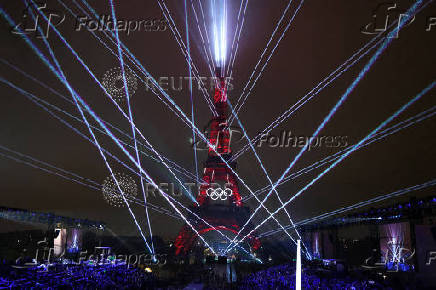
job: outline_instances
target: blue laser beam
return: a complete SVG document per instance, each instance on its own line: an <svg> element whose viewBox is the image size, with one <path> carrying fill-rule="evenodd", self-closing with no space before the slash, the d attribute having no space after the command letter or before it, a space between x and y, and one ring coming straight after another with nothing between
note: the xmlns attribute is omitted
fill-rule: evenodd
<svg viewBox="0 0 436 290"><path fill-rule="evenodd" d="M74 100L79 101L80 103L94 119L107 133L115 143L126 155L141 171L146 177L159 191L173 207L176 211L194 231L198 236L198 233L188 220L184 216L165 195L162 190L158 187L151 177L140 167L138 165L134 158L130 155L128 151L121 145L119 141L99 118L95 113L71 87L67 82L64 82L62 78L57 71L48 61L45 57L39 50L30 40L25 34L20 34L25 41L32 49L37 55L49 68L55 75L68 89L74 93ZM15 23L5 11L0 7L0 14L13 26L15 26ZM215 252L203 238L199 236L205 245L215 254ZM51 26L56 32L59 36L57 29ZM65 41L61 35L60 34L61 39ZM45 15L42 15L46 20L47 22ZM80 110L82 108L79 106ZM84 64L86 67L87 68L86 64Z"/></svg>
<svg viewBox="0 0 436 290"><path fill-rule="evenodd" d="M365 137L344 154L337 160L327 168L295 194L282 206L277 209L273 214L274 215L276 214L297 197L300 195L317 181L353 152L361 145L367 140L377 133L379 130L385 126L418 100L428 92L436 86L436 81L433 81L430 85L425 88L417 95L404 105L398 110L384 121L372 131ZM248 234L234 244L236 245L243 241L246 237L262 225L272 217L267 217ZM414 11L412 8L416 7L416 4L412 6L411 11L409 8L409 12Z"/></svg>
<svg viewBox="0 0 436 290"><path fill-rule="evenodd" d="M189 81L189 89L191 105L191 120L192 124L195 124L194 103L192 89L192 71L191 62L192 64L190 46L189 36L188 17L187 0L184 1L185 14L185 18L186 38L187 50L189 62L188 61ZM197 181L198 179L198 162L197 155L196 140L195 131L193 127L192 129L193 143L194 165L196 177Z"/></svg>
<svg viewBox="0 0 436 290"><path fill-rule="evenodd" d="M226 76L230 76L232 74L229 74L230 68L232 64L233 54L236 41L239 46L239 41L243 25L245 21L245 10L244 8L244 13L242 17L241 23L241 27L239 27L240 23L239 25L244 0L242 0L240 5L236 22L236 26L235 31L233 38L232 45L230 49L230 55L229 60L230 60L227 66L227 69L225 74ZM236 47L235 54L235 59L236 57L236 53L238 49Z"/></svg>
<svg viewBox="0 0 436 290"><path fill-rule="evenodd" d="M238 108L240 100L243 96L255 73L263 58L279 27L285 16L291 5L292 1L293 0L290 0L287 5L279 20L274 29L272 34L267 43L266 46L262 52L260 57L253 70L249 78L249 79L244 87L240 97L238 99L236 103L235 108Z"/></svg>
<svg viewBox="0 0 436 290"><path fill-rule="evenodd" d="M375 53L364 67L359 73L352 83L346 90L346 91L317 128L312 136L315 138L340 107L345 101L357 85L363 78L372 66L392 41L394 34L400 30L411 16L409 15L414 15L417 7L422 3L422 0L418 0L408 11L409 14L405 18L401 20L397 28L390 32L387 38ZM291 162L280 177L274 184L272 188L265 197L262 202L262 204L267 200L271 193L289 172L307 149L313 141L313 139L310 139ZM239 232L243 231L245 227L260 208L262 206L258 206L242 228ZM236 240L238 235L233 239ZM342 157L337 160L341 160ZM345 154L342 156L346 156Z"/></svg>
<svg viewBox="0 0 436 290"><path fill-rule="evenodd" d="M270 177L260 158L250 140L242 123L237 115L235 114L234 116L238 123L240 128L241 128L244 136L247 140L251 147L251 149L254 155L265 175L269 183L273 186L273 182ZM288 233L280 223L278 223L282 228L295 245L297 243L293 237ZM279 201L282 205L284 204L279 194L275 188L274 192ZM285 207L284 210L290 221L292 225L294 223L293 222L291 217L288 211ZM303 241L302 245L305 249L309 259L311 257L309 252ZM254 197L259 203L263 202L254 194L250 195ZM302 240L301 236L297 229L295 227L295 232L296 232L300 240ZM233 113L234 113L234 109L232 105L231 105L229 101L228 104L232 112ZM269 213L268 209L267 212Z"/></svg>
<svg viewBox="0 0 436 290"><path fill-rule="evenodd" d="M120 186L118 181L115 176L107 160L105 155L101 149L100 145L95 136L92 129L89 124L81 108L78 103L76 98L76 94L73 90L69 84L61 67L53 51L46 38L43 38L43 41L48 50L51 57L57 68L57 72L59 73L60 80L66 85L72 96L80 113L88 128L103 159L107 167L110 172L112 177L116 184L118 189L120 192L123 200L127 207L129 212L133 219L135 224L139 230L140 234L144 240L146 246L149 251L154 254L154 251L150 247L135 216L135 215L131 209L129 204ZM31 4L37 9L36 5L33 0L30 0ZM35 16L31 10L29 10L32 17L35 21ZM41 28L38 26L38 31L42 32ZM26 5L27 0L23 0Z"/></svg>
<svg viewBox="0 0 436 290"><path fill-rule="evenodd" d="M429 181L422 184L417 185L402 189L391 193L378 196L365 201L359 202L349 206L340 208L330 212L296 222L295 225L289 225L285 228L290 228L296 226L298 227L325 219L330 217L334 215L342 214L346 212L367 206L376 203L395 197L401 196L411 192L415 191L436 185L436 179L434 179ZM278 233L282 231L280 228L279 229L273 230L260 234L259 237L267 237Z"/></svg>
<svg viewBox="0 0 436 290"><path fill-rule="evenodd" d="M284 37L286 32L288 31L291 26L292 23L302 6L305 0L301 0L298 6L294 12L283 32L276 43L267 59L261 69L258 75L254 81L248 92L246 94L243 101L242 102L236 110L236 115L233 116L237 115L244 104L246 100L251 93L258 80L267 66L274 53L281 41ZM234 116L230 121L230 126L234 120Z"/></svg>
<svg viewBox="0 0 436 290"><path fill-rule="evenodd" d="M215 69L213 66L214 64L212 60L212 55L210 58L209 56L208 49L207 51L206 44L205 39L204 39L202 31L200 27L199 19L194 5L193 0L190 0L191 4L191 7L194 14L201 41L203 50L206 57L206 62L208 66L211 75L213 78Z"/></svg>
<svg viewBox="0 0 436 290"><path fill-rule="evenodd" d="M226 60L227 54L227 0L211 0L211 8L212 28L213 40L214 56L216 67L220 67L222 69L221 73L223 74L225 67Z"/></svg>
<svg viewBox="0 0 436 290"><path fill-rule="evenodd" d="M122 150L137 167L142 170L142 169L122 146L118 141L115 136L113 136L111 132L102 124L98 118L85 102L80 98L78 98L81 103L85 108L91 115L100 125L107 132L109 132L109 135ZM107 93L105 89L95 77L86 65L77 54L65 40L59 32L54 26L50 24L53 28L56 33L72 52L73 54L91 75L94 79L110 98L123 114L127 118L124 113L119 107L117 103L113 101L111 97ZM164 93L169 101L176 107L185 118L195 129L197 134L216 152L215 148L209 142L204 136L186 116L174 102L163 92L162 88L158 87L162 93ZM243 180L239 176L231 167L223 157L218 153L218 156L243 184L252 192ZM125 46L124 49L128 50ZM156 80L152 79L154 82Z"/></svg>
<svg viewBox="0 0 436 290"><path fill-rule="evenodd" d="M51 91L53 93L59 96L66 101L71 102L74 106L74 102L53 89L45 84L41 82L32 76L21 70L17 67L11 64L0 58L0 61L3 62L12 68L23 74L25 76ZM33 95L32 96L33 98L56 110L56 111L60 112L73 119L79 122L83 123L85 122L81 119L54 105ZM171 163L175 166L178 166L178 168L174 168L172 169L184 175L190 179L195 179L195 176L192 176L192 174L182 167L178 165L172 161L164 157L166 161ZM103 122L124 135L130 138L132 138L124 132L118 128L105 121ZM158 159L145 153L145 152L141 151L140 153L156 162L161 163ZM107 135L104 131L97 127L90 125L93 129L98 131L98 132ZM133 148L133 146L125 142L120 140L123 145L128 146ZM147 145L140 143L142 145L147 148Z"/></svg>
<svg viewBox="0 0 436 290"><path fill-rule="evenodd" d="M158 0L158 4L163 14L167 21L168 25L174 36L184 57L187 62L187 64L192 66L194 74L194 76L197 80L200 88L203 92L204 98L210 109L213 114L217 117L217 114L210 97L208 91L204 92L204 88L202 85L201 79L199 77L199 72L193 61L189 58L187 48L185 44L169 11L164 1L162 0L161 2ZM170 24L172 22L173 26Z"/></svg>
<svg viewBox="0 0 436 290"><path fill-rule="evenodd" d="M124 87L129 115L132 132L132 136L134 141L134 147L137 161L140 167L142 167L140 158L138 150L134 124L130 101L130 96L126 78L124 63L122 51L120 43L119 34L117 29L115 29L115 33L117 41L117 46L119 55L120 65L122 72ZM145 192L143 179L140 178L141 189L143 194L146 216L147 223L149 230L152 251L153 255L155 253L153 241L153 237L150 219L149 216L148 209L146 206L147 202L147 198ZM115 9L114 5L113 0L109 0L113 17L114 23L117 23L116 19Z"/></svg>
<svg viewBox="0 0 436 290"><path fill-rule="evenodd" d="M436 114L436 106L435 106L422 112L416 115L398 123L382 131L375 135L370 139L359 147L358 149L363 148L375 142L393 134L401 130L409 127L415 124L432 117ZM279 185L281 185L300 176L320 167L335 160L343 153L344 153L354 145L351 145L346 148L324 158L302 169L297 172L291 174L282 181ZM271 186L267 186L255 192L255 195L259 195L264 192L268 191ZM246 201L252 198L252 196L249 196L245 198L242 201Z"/></svg>
<svg viewBox="0 0 436 290"><path fill-rule="evenodd" d="M116 107L136 130L144 140L147 144L158 157L168 170L172 173L173 177L179 182L184 189L184 193L193 201L196 202L196 200L189 192L183 184L160 156L157 152L140 131L135 125L134 123L130 122L130 119L117 103L113 99L101 83L96 77L90 69L84 62L73 48L69 44L57 29L53 26L51 22L48 22L58 36L61 40L67 47L79 62L91 76L109 98ZM42 15L46 21L48 21L47 17L39 11L38 12ZM171 100L174 106L176 104ZM127 50L126 46L123 48ZM122 42L119 43L122 45ZM167 100L170 97L168 96ZM163 89L159 87L161 90ZM179 111L181 111L179 107ZM112 138L112 136L108 136ZM135 163L139 168L139 166Z"/></svg>
<svg viewBox="0 0 436 290"><path fill-rule="evenodd" d="M349 58L340 66L329 75L320 82L308 93L283 113L266 128L260 132L257 136L252 139L253 142L257 142L262 135L269 132L292 115L292 114L308 101L314 97L333 81L344 73L359 60L368 53L380 43L383 39L378 40L375 44L372 43L382 36L385 32L383 31L378 34ZM237 152L237 153L233 155L231 161L234 161L238 158L245 152L250 148L247 144ZM423 10L431 1L429 1L424 4L417 10L415 14L416 14ZM387 31L399 24L397 20L388 26ZM295 109L293 108L298 105L301 101L305 101ZM353 60L357 56L359 57L353 61ZM348 62L352 62L351 63L347 65ZM321 85L325 82L325 83L322 87Z"/></svg>
<svg viewBox="0 0 436 290"><path fill-rule="evenodd" d="M31 156L24 154L1 145L0 144L0 148L6 151L16 154L22 158L26 158L33 161L33 162L38 163L50 168L55 169L52 170L42 167L27 161L22 160L12 156L0 153L1 156L12 160L18 163L24 164L29 166L43 171L47 173L55 175L62 178L79 184L100 192L102 185L97 182L92 180L88 178L83 177L77 174L72 172L37 159ZM162 214L164 214L174 218L181 219L179 216L173 214L169 211L163 208L150 203L146 206ZM133 202L139 205L144 206L143 202L138 199L129 199L129 201ZM76 177L74 178L70 177L64 174L67 174ZM63 174L55 171L54 170L62 172ZM90 183L86 183L86 181Z"/></svg>

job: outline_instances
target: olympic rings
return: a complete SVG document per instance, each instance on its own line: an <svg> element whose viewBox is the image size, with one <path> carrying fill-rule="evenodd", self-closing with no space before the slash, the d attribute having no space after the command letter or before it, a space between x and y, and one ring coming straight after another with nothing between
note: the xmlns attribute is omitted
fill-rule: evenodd
<svg viewBox="0 0 436 290"><path fill-rule="evenodd" d="M224 201L225 200L233 194L232 190L229 188L225 188L224 190L221 188L209 188L206 190L206 194L213 200L217 200L219 199Z"/></svg>

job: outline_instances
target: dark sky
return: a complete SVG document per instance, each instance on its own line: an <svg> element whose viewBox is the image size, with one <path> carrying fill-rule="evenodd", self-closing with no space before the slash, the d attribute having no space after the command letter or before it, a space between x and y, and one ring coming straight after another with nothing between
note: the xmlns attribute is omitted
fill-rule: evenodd
<svg viewBox="0 0 436 290"><path fill-rule="evenodd" d="M371 39L372 35L362 33L361 28L372 21L372 14L381 1L353 0L305 1L239 115L250 137L257 134ZM436 122L432 117L354 153L288 206L294 220L298 220L427 181L434 178ZM424 9L411 24L404 28L363 79L319 135L326 136L346 136L349 145L357 142L435 79L436 26L426 33L428 17L436 16L436 3ZM18 151L101 183L109 174L96 147L85 140L16 91L2 83L0 103L0 145ZM103 200L102 193L0 156L0 205L42 211L50 211L62 215L102 220L118 235L134 235L138 233L126 209L112 207ZM140 83L132 99L132 109L136 125L160 152L190 171L194 172L193 154L189 142L193 132ZM247 81L288 1L250 0L248 6L233 74L234 89L229 92L230 101L234 102L240 95ZM183 77L188 75L186 63L170 30L156 32L120 33L120 38L154 77ZM70 83L100 117L130 133L129 125L54 33L50 30L48 38ZM291 130L294 135L310 136L370 58L365 57L300 109L289 119L273 130L272 134L279 135L281 130ZM67 17L58 29L101 81L106 71L119 65L116 58L87 31L75 31L75 20L56 0L47 0L47 7ZM0 56L4 59L49 85L68 97L68 92L18 35L12 34L9 25L2 18ZM78 112L75 107L0 62L0 75L17 86L77 116ZM135 20L163 19L157 1L115 1L118 19ZM264 146L256 149L274 182L298 152L298 148L271 148ZM247 151L238 161L237 172L254 191L268 184L267 180L252 153ZM154 234L174 239L182 223L170 217L150 211ZM192 56L202 76L209 76L194 16L189 9ZM406 119L434 106L436 94L434 89L402 114L393 123ZM195 117L197 126L202 129L212 117L199 90L194 90ZM315 171L278 188L282 199L286 200L321 171ZM323 147L305 153L293 170L302 168L339 150ZM174 182L164 167L144 158L142 162L144 169L158 182ZM167 4L183 37L185 33L183 1L172 0ZM191 105L186 81L181 91L167 92L189 117ZM1 5L14 21L21 22L24 6L23 2L0 0ZM102 145L126 162L127 160L108 138L98 135ZM89 1L99 14L110 14L108 1ZM232 36L240 1L232 0L230 15ZM160 197L150 197L149 202L168 208L166 201ZM143 208L134 205L134 210L145 229ZM397 1L399 9L407 9L414 1ZM89 135L85 126L69 119L80 131ZM126 171L117 162L109 160L115 171ZM272 197L267 206L274 210L280 203ZM28 34L38 47L43 48L42 40ZM75 13L82 15L72 1L66 3ZM431 188L412 195L425 195L434 192ZM200 152L199 165L206 159L206 153ZM252 198L248 204L253 210L258 204ZM238 151L244 142L234 144L233 150ZM246 196L249 192L240 185L241 195ZM259 221L265 218L265 211L254 219ZM289 223L284 214L278 217L285 224ZM277 227L269 223L259 231ZM179 198L186 205L190 205L188 198ZM293 13L298 2L291 5ZM3 225L0 230L11 229Z"/></svg>

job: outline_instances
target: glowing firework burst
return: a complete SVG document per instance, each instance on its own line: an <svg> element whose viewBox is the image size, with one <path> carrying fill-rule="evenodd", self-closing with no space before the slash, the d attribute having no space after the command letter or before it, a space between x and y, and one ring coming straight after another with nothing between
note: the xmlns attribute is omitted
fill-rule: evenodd
<svg viewBox="0 0 436 290"><path fill-rule="evenodd" d="M123 102L126 98L126 93L124 85L122 69L118 66L107 71L104 75L102 80L102 84L113 99L117 102ZM131 70L125 68L125 74L128 92L130 97L135 93L138 87L138 81L136 77Z"/></svg>
<svg viewBox="0 0 436 290"><path fill-rule="evenodd" d="M119 190L116 182L112 176L108 176L103 183L102 190L104 199L111 205L117 207L121 207L125 206L124 200ZM138 191L137 186L133 178L123 173L114 173L114 175L122 192L127 200L130 201L136 197Z"/></svg>

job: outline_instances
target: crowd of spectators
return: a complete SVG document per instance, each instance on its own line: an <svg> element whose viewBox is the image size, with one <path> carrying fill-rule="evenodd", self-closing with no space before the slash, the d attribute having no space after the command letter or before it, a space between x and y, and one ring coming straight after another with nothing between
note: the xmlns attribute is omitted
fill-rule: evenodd
<svg viewBox="0 0 436 290"><path fill-rule="evenodd" d="M151 289L155 288L156 280L153 275L139 268L129 268L124 265L113 266L111 265L97 266L82 264L80 265L60 265L52 266L47 269L39 267L25 268L11 268L10 265L2 265L0 269L0 289L5 289L9 288L18 289L30 288L37 289L45 289L49 288L54 289L142 289L146 288Z"/></svg>
<svg viewBox="0 0 436 290"><path fill-rule="evenodd" d="M296 278L295 273L295 266L291 264L282 265L273 267L247 275L238 284L238 289L295 289ZM302 272L302 289L348 289L352 290L369 289L393 289L382 284L370 279L362 279L358 280L354 279L349 276L341 277L330 276L325 274L319 275L315 269L307 269Z"/></svg>

